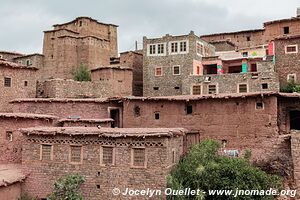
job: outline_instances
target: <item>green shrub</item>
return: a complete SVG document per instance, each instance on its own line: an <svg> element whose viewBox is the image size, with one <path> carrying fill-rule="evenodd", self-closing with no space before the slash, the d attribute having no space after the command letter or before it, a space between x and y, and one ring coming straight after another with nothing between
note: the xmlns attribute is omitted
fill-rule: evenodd
<svg viewBox="0 0 300 200"><path fill-rule="evenodd" d="M91 74L89 70L88 71L87 67L82 64L81 63L80 67L72 72L73 75L73 79L76 81L91 81Z"/></svg>
<svg viewBox="0 0 300 200"><path fill-rule="evenodd" d="M295 81L289 81L287 85L281 88L281 92L289 93L298 92L296 93L300 92L300 85L294 82Z"/></svg>
<svg viewBox="0 0 300 200"><path fill-rule="evenodd" d="M192 147L190 151L171 172L168 178L167 177L168 187L175 189L179 189L190 188L195 190L199 189L206 192L205 200L214 200L233 199L237 200L242 199L274 199L274 196L239 196L235 198L232 196L211 196L207 195L208 190L231 190L235 191L238 187L239 190L268 190L271 188L277 188L281 189L282 183L281 179L277 176L268 174L260 169L251 165L248 159L250 158L251 154L248 150L245 154L243 158L233 158L221 155L218 153L220 146L218 142L211 140L206 140L201 143ZM185 197L174 196L167 198L176 200L183 199L204 199L204 197L191 196Z"/></svg>

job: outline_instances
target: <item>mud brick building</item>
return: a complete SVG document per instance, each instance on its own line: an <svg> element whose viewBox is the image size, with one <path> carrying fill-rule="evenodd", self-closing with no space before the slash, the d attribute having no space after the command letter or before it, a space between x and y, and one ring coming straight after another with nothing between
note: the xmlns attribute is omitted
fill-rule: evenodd
<svg viewBox="0 0 300 200"><path fill-rule="evenodd" d="M167 35L161 38L147 39L147 37L143 37L143 53L144 57L143 62L143 96L179 95L182 95L182 80L184 79L193 72L193 66L202 59L203 56L210 56L214 55L215 48L211 45L201 39L191 31L188 35L175 36Z"/></svg>
<svg viewBox="0 0 300 200"><path fill-rule="evenodd" d="M43 78L72 78L72 71L82 64L90 69L102 66L108 66L110 62L110 57L118 57L117 42L117 26L112 24L107 24L99 22L98 21L88 17L79 17L74 20L67 23L54 25L54 29L44 32L43 56L45 56L44 65Z"/></svg>
<svg viewBox="0 0 300 200"><path fill-rule="evenodd" d="M11 110L8 102L16 98L34 98L36 95L36 84L37 68L3 60L0 60L0 91L1 95L0 102L0 111L10 112Z"/></svg>
<svg viewBox="0 0 300 200"><path fill-rule="evenodd" d="M0 113L0 153L1 151L0 158L0 164L6 164L11 163L17 164L21 162L22 135L15 131L21 127L25 128L27 127L42 126L52 126L53 122L56 118L55 116L24 113Z"/></svg>
<svg viewBox="0 0 300 200"><path fill-rule="evenodd" d="M150 188L165 188L167 175L172 166L179 161L180 157L183 153L183 137L187 131L184 129L174 128L150 129L146 128L132 129L82 128L52 128L42 127L38 128L30 128L21 130L25 138L23 145L22 158L22 166L25 174L29 173L30 175L25 181L23 185L23 190L34 196L41 198L45 198L47 194L51 193L54 181L60 177L68 173L79 173L87 179L81 188L85 199L93 200L104 199L120 199L120 196L113 196L112 189L116 187L123 191L127 188L125 187L139 189Z"/></svg>
<svg viewBox="0 0 300 200"><path fill-rule="evenodd" d="M25 55L20 53L15 52L1 51L0 52L0 59L5 59L3 60L11 61L11 63L14 59L15 58Z"/></svg>
<svg viewBox="0 0 300 200"><path fill-rule="evenodd" d="M300 60L299 51L298 49L300 45L300 35L295 35L297 36L288 36L276 38L274 44L275 44L275 48L276 70L278 72L279 76L279 80L282 85L286 85L287 82L292 81L299 83L300 71L300 66L299 68Z"/></svg>

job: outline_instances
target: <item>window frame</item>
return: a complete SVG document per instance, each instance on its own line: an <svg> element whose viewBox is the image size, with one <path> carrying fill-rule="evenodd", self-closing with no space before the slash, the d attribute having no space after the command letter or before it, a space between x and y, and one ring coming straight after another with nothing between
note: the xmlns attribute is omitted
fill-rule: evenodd
<svg viewBox="0 0 300 200"><path fill-rule="evenodd" d="M53 159L53 144L47 143L44 143L40 144L40 160L43 161L52 161ZM43 146L51 146L50 153L50 160L46 159L43 159Z"/></svg>
<svg viewBox="0 0 300 200"><path fill-rule="evenodd" d="M218 94L218 84L208 84L207 89L208 94ZM210 93L210 86L215 86L215 93Z"/></svg>
<svg viewBox="0 0 300 200"><path fill-rule="evenodd" d="M170 41L169 42L168 49L169 47L169 55L184 54L190 53L189 52L189 41L187 38L186 40ZM181 51L181 43L184 42L186 43L186 51ZM177 51L172 52L172 44L175 44L173 43L177 43Z"/></svg>
<svg viewBox="0 0 300 200"><path fill-rule="evenodd" d="M154 75L157 77L159 77L163 76L163 67L155 67L155 71ZM161 68L159 69L161 69L161 74L159 76L157 73L157 69Z"/></svg>
<svg viewBox="0 0 300 200"><path fill-rule="evenodd" d="M100 148L100 165L103 166L115 166L115 156L116 158L115 153L115 146L111 145L102 145ZM103 160L104 156L103 158L104 152L104 148L112 148L112 163L110 164L106 164L102 161L105 161Z"/></svg>
<svg viewBox="0 0 300 200"><path fill-rule="evenodd" d="M237 93L248 93L249 91L248 83L238 83L237 86ZM240 92L240 85L246 85L246 92Z"/></svg>
<svg viewBox="0 0 300 200"><path fill-rule="evenodd" d="M147 148L145 147L135 147L131 148L131 168L147 168L148 157L147 152ZM140 165L140 166L135 165L134 160L134 154L135 156L134 150L137 149L143 149L144 151L144 165Z"/></svg>
<svg viewBox="0 0 300 200"><path fill-rule="evenodd" d="M285 48L285 54L297 54L298 52L298 45L296 44L294 45L286 45ZM290 47L296 47L296 50L292 52L289 52L286 50Z"/></svg>
<svg viewBox="0 0 300 200"><path fill-rule="evenodd" d="M72 164L82 164L83 160L83 147L82 145L74 144L70 144L69 147L69 163ZM81 149L80 156L80 160L81 161L77 162L72 161L72 147L80 147Z"/></svg>
<svg viewBox="0 0 300 200"><path fill-rule="evenodd" d="M202 90L203 92L202 88L203 90L202 85L198 84L194 84L196 85L192 85L191 91L192 95L202 95ZM194 87L196 87L196 86L200 88L200 93L198 94L194 94Z"/></svg>
<svg viewBox="0 0 300 200"><path fill-rule="evenodd" d="M294 76L294 82L298 81L297 80L297 78L296 73L292 73L294 74L288 74L287 77L287 82L291 81L290 80L289 76L290 78L290 76Z"/></svg>
<svg viewBox="0 0 300 200"><path fill-rule="evenodd" d="M264 110L265 106L264 107L264 102L262 101L256 101L255 104L255 110ZM260 108L257 107L257 104L260 103L262 104L262 107Z"/></svg>
<svg viewBox="0 0 300 200"><path fill-rule="evenodd" d="M177 76L181 75L181 66L179 65L175 65L172 67L173 75ZM176 74L175 73L175 67L178 67L178 72L180 73Z"/></svg>
<svg viewBox="0 0 300 200"><path fill-rule="evenodd" d="M4 87L12 87L12 78L10 77L4 77ZM9 80L9 85L5 84L7 83L6 80Z"/></svg>
<svg viewBox="0 0 300 200"><path fill-rule="evenodd" d="M196 51L197 55L202 56L206 55L205 54L205 52L204 43L200 42L201 41L196 41ZM198 45L200 45L200 49L202 49L202 51L200 52L198 52Z"/></svg>

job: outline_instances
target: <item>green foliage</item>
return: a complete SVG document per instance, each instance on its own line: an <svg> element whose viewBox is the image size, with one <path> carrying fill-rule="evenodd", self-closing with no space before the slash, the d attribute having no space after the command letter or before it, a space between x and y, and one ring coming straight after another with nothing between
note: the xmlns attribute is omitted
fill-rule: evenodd
<svg viewBox="0 0 300 200"><path fill-rule="evenodd" d="M38 200L38 199L36 196L35 198L30 196L26 193L22 193L19 199L18 197L18 200Z"/></svg>
<svg viewBox="0 0 300 200"><path fill-rule="evenodd" d="M300 92L300 85L294 82L295 81L289 81L287 85L281 88L281 92L291 93L295 92L299 93L297 92Z"/></svg>
<svg viewBox="0 0 300 200"><path fill-rule="evenodd" d="M220 146L218 142L211 140L206 140L201 143L192 147L190 151L171 172L171 173L167 179L168 183L168 187L175 189L185 189L183 188L199 189L206 192L205 200L212 200L235 199L237 200L242 199L260 199L269 200L274 199L273 196L239 196L235 198L232 196L211 196L207 195L208 190L236 190L237 188L240 190L268 190L271 188L281 188L282 183L280 178L278 176L270 175L258 168L251 165L248 160L251 156L251 152L247 151L244 156L244 158L233 158L221 155L218 153ZM167 198L174 200L193 199L204 199L204 197L196 197L194 196L184 197L186 198L176 196Z"/></svg>
<svg viewBox="0 0 300 200"><path fill-rule="evenodd" d="M252 155L252 154L251 150L247 149L246 149L244 154L243 157L244 159L250 161L250 159Z"/></svg>
<svg viewBox="0 0 300 200"><path fill-rule="evenodd" d="M60 200L64 199L69 200L83 200L83 198L80 192L80 187L85 181L85 179L80 175L76 174L72 174L70 175L64 176L58 179L54 184L54 189L52 194L48 196L47 200Z"/></svg>
<svg viewBox="0 0 300 200"><path fill-rule="evenodd" d="M80 67L72 72L74 80L77 81L91 81L91 74L89 70L88 71L87 67L82 64L81 63Z"/></svg>

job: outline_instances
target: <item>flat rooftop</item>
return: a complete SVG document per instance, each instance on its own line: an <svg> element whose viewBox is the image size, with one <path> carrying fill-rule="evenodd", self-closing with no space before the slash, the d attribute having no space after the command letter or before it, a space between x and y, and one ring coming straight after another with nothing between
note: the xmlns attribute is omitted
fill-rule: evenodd
<svg viewBox="0 0 300 200"><path fill-rule="evenodd" d="M86 127L33 127L31 128L20 129L20 132L26 135L56 135L79 136L84 136L84 135L88 136L92 135L102 137L114 138L137 137L171 137L184 135L189 130L182 128L108 128Z"/></svg>

